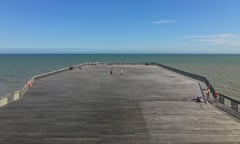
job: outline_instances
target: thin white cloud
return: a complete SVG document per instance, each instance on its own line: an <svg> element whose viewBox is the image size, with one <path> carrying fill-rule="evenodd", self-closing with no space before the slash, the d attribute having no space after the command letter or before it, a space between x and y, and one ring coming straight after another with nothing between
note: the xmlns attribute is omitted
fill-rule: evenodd
<svg viewBox="0 0 240 144"><path fill-rule="evenodd" d="M211 38L232 38L237 36L239 35L231 34L216 34L214 35L198 35L184 36L181 37L185 38L198 38L196 39L201 38L208 38L206 39Z"/></svg>
<svg viewBox="0 0 240 144"><path fill-rule="evenodd" d="M173 24L177 22L174 20L166 20L168 19L164 20L154 21L151 23L156 24Z"/></svg>
<svg viewBox="0 0 240 144"><path fill-rule="evenodd" d="M187 38L192 40L192 41L208 43L210 44L223 45L240 46L240 35L236 34L217 34L213 35L203 35L187 36L182 36L182 38Z"/></svg>

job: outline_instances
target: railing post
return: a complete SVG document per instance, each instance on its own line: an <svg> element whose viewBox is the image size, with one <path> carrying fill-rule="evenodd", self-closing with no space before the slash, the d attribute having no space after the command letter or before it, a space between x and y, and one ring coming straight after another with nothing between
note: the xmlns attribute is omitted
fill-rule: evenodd
<svg viewBox="0 0 240 144"><path fill-rule="evenodd" d="M237 112L238 117L239 117L240 111L240 102L239 100L235 100L230 97L226 96L221 94L216 91L215 90L213 86L206 77L199 75L184 71L174 68L161 64L155 63L150 63L164 68L175 72L189 77L194 79L199 80L205 83L208 88L210 88L210 92L212 93L214 98L215 98L216 102L218 102L223 105L223 106L231 109L232 111ZM217 97L218 95L218 99Z"/></svg>
<svg viewBox="0 0 240 144"><path fill-rule="evenodd" d="M240 104L238 104L238 112L240 112Z"/></svg>
<svg viewBox="0 0 240 144"><path fill-rule="evenodd" d="M220 95L219 96L219 103L224 104L224 97Z"/></svg>
<svg viewBox="0 0 240 144"><path fill-rule="evenodd" d="M238 112L238 103L237 103L233 101L231 101L231 108L236 111Z"/></svg>

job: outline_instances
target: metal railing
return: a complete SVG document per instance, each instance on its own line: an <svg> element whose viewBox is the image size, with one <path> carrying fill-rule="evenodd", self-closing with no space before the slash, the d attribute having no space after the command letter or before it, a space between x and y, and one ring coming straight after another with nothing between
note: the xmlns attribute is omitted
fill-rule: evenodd
<svg viewBox="0 0 240 144"><path fill-rule="evenodd" d="M29 83L33 84L35 81L43 78L49 76L57 74L62 72L67 71L71 68L70 67L67 67L53 71L45 73L38 75L33 76L22 88L11 93L3 96L0 96L0 107L2 107L8 104L18 100L24 96L26 92L30 89L29 84ZM72 66L75 68L79 68L86 65L96 65L96 63L95 63L90 62L81 64L77 65Z"/></svg>
<svg viewBox="0 0 240 144"><path fill-rule="evenodd" d="M205 83L207 87L210 87L210 90L213 95L216 98L217 95L218 97L216 106L232 114L240 119L240 101L234 99L230 97L216 92L214 87L213 86L206 77L188 72L171 67L162 64L156 63L139 63L137 64L153 65L159 66L164 68L175 72ZM36 80L52 75L66 71L70 69L70 67L66 67L58 70L42 74L33 76L28 82L28 83L24 85L21 89L14 92L10 94L0 97L0 107L4 106L19 99L23 97L24 95L28 90L29 89L28 84L29 82L33 84ZM86 65L91 65L104 64L102 63L94 62L96 63L90 62L86 62L88 63L78 64L80 65L75 65L72 67L79 68ZM137 63L124 63L127 64L135 64Z"/></svg>
<svg viewBox="0 0 240 144"><path fill-rule="evenodd" d="M214 97L217 103L216 106L230 113L234 116L240 119L240 101L234 99L228 96L226 96L222 94L215 91L215 89L208 79L206 77L199 75L188 72L174 68L161 64L157 63L146 63L146 65L154 65L159 66L164 68L175 72L200 81L205 83L208 88L209 85L210 89L210 90Z"/></svg>

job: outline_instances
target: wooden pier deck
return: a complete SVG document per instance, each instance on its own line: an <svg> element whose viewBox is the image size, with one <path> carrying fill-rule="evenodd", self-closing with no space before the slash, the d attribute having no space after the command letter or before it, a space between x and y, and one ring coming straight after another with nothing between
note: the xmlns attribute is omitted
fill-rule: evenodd
<svg viewBox="0 0 240 144"><path fill-rule="evenodd" d="M211 104L196 103L193 99L201 95L201 91L198 82L186 77L156 66L130 65L115 65L109 66L99 65L97 66L85 66L79 71L68 71L44 78L35 82L33 86L26 94L23 99L0 108L0 143L3 144L147 144L170 143L240 143L240 122L225 112L221 111ZM125 73L122 77L119 73L121 67ZM113 76L110 75L110 69L113 69Z"/></svg>

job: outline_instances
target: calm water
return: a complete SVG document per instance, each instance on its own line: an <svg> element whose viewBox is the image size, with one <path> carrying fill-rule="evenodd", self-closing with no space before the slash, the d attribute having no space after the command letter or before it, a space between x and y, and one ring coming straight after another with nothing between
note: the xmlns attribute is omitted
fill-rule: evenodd
<svg viewBox="0 0 240 144"><path fill-rule="evenodd" d="M199 74L206 76L212 82L215 87L217 91L235 98L240 100L240 55L165 55L159 54L153 55L149 54L133 55L124 54L124 55L119 54L113 55L104 54L98 55L91 54L87 55L54 55L50 54L48 55L0 55L0 63L1 67L0 72L0 96L7 94L21 87L34 75L64 67L72 65L90 61L95 62L120 62L118 61L127 62L156 62L179 68L180 69Z"/></svg>

